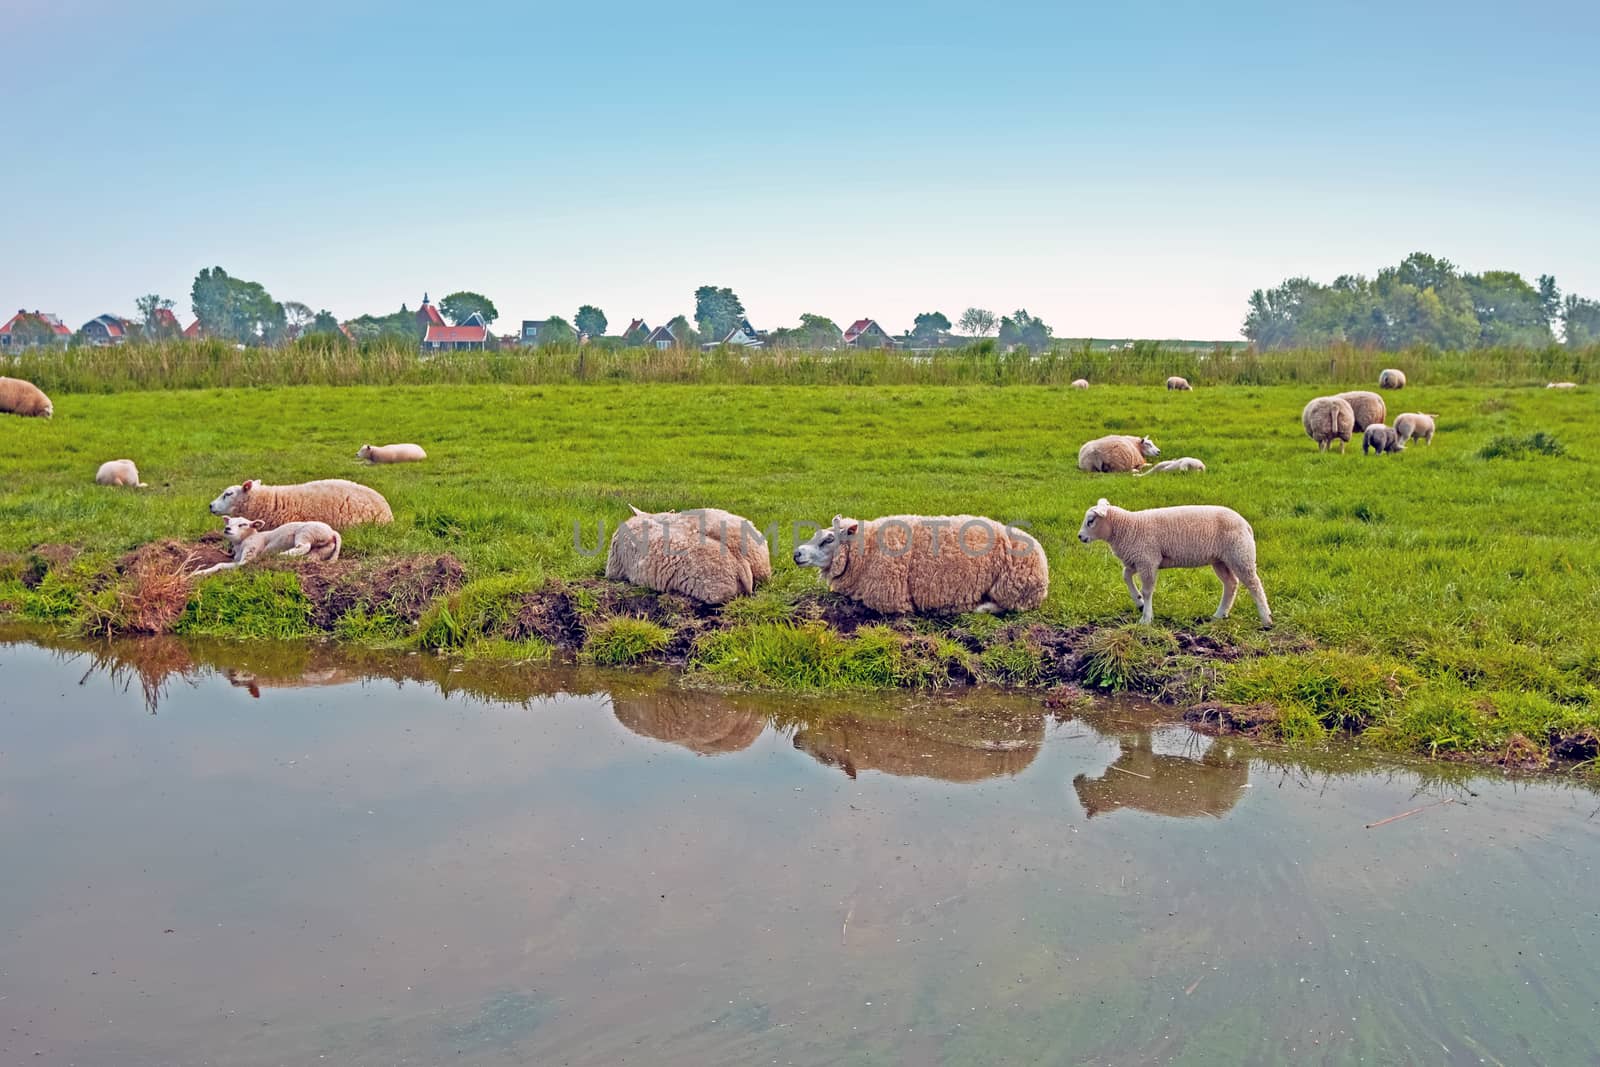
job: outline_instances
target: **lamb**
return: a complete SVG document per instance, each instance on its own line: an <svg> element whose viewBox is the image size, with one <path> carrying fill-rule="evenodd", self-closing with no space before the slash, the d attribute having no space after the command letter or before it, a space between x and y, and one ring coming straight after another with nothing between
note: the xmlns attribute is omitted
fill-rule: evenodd
<svg viewBox="0 0 1600 1067"><path fill-rule="evenodd" d="M1071 381L1071 387L1075 389L1089 389L1090 383L1085 379L1079 378Z"/></svg>
<svg viewBox="0 0 1600 1067"><path fill-rule="evenodd" d="M882 614L1025 611L1040 607L1049 591L1048 561L1039 542L1021 530L984 517L899 515L864 521L840 516L793 551L796 565L818 569L828 587Z"/></svg>
<svg viewBox="0 0 1600 1067"><path fill-rule="evenodd" d="M343 479L328 479L284 486L271 486L253 479L230 487L209 504L214 515L261 519L269 529L296 521L322 521L338 530L365 522L390 523L393 517L390 507L381 494L371 488Z"/></svg>
<svg viewBox="0 0 1600 1067"><path fill-rule="evenodd" d="M1103 539L1123 565L1124 580L1136 606L1142 609L1141 621L1148 625L1153 621L1153 596L1158 569L1211 566L1223 584L1223 596L1214 617L1221 620L1228 615L1241 582L1255 602L1262 625L1271 628L1272 620L1267 599L1256 571L1256 548L1252 527L1240 514L1226 507L1203 505L1167 507L1131 512L1112 505L1103 497L1086 514L1078 535L1083 544ZM1142 596L1133 579L1136 573L1143 588Z"/></svg>
<svg viewBox="0 0 1600 1067"><path fill-rule="evenodd" d="M1577 383L1566 381L1560 382L1552 382L1547 384L1547 388L1552 389L1573 389L1577 388ZM0 379L1 383L5 379Z"/></svg>
<svg viewBox="0 0 1600 1067"><path fill-rule="evenodd" d="M1144 437L1129 435L1109 435L1086 442L1080 449L1078 455L1078 467L1085 472L1115 472L1132 471L1144 466L1147 458L1154 458L1160 454L1160 450L1148 436Z"/></svg>
<svg viewBox="0 0 1600 1067"><path fill-rule="evenodd" d="M1368 391L1351 391L1337 394L1349 404L1354 415L1353 432L1361 432L1368 426L1386 422L1386 404L1379 394Z"/></svg>
<svg viewBox="0 0 1600 1067"><path fill-rule="evenodd" d="M1363 455L1368 454L1369 447L1378 454L1395 453L1404 450L1405 443L1394 429L1382 424L1366 427L1363 436Z"/></svg>
<svg viewBox="0 0 1600 1067"><path fill-rule="evenodd" d="M0 412L29 417L42 417L49 420L53 415L53 403L45 393L28 381L0 376Z"/></svg>
<svg viewBox="0 0 1600 1067"><path fill-rule="evenodd" d="M1379 387L1385 389L1404 389L1407 383L1406 376L1403 371L1396 369L1384 369L1379 375Z"/></svg>
<svg viewBox="0 0 1600 1067"><path fill-rule="evenodd" d="M142 488L148 487L140 478L137 468L132 460L126 459L106 461L98 469L95 478L96 483L103 486L126 486Z"/></svg>
<svg viewBox="0 0 1600 1067"><path fill-rule="evenodd" d="M1166 388L1170 391L1192 391L1192 387L1188 381L1184 378L1179 376L1171 376L1166 381Z"/></svg>
<svg viewBox="0 0 1600 1067"><path fill-rule="evenodd" d="M418 445L411 443L374 446L366 443L358 450L357 457L366 461L370 464L384 464L422 461L427 458L425 451Z"/></svg>
<svg viewBox="0 0 1600 1067"><path fill-rule="evenodd" d="M195 578L242 566L261 555L281 555L285 557L303 557L326 562L338 560L342 542L341 535L328 524L316 521L286 523L266 531L263 520L231 517L224 522L224 534L233 547L233 561L219 563L196 572Z"/></svg>
<svg viewBox="0 0 1600 1067"><path fill-rule="evenodd" d="M1430 446L1435 430L1435 420L1438 416L1434 414L1414 413L1404 413L1396 417L1393 428L1403 443L1415 437L1425 440Z"/></svg>
<svg viewBox="0 0 1600 1067"><path fill-rule="evenodd" d="M771 577L771 563L766 541L748 520L721 509L707 508L681 512L646 513L631 507L633 515L620 526L611 539L605 573L606 578L624 580L660 592L677 593L708 604L719 605L752 592L759 583Z"/></svg>
<svg viewBox="0 0 1600 1067"><path fill-rule="evenodd" d="M1350 404L1340 397L1318 397L1308 403L1302 411L1302 424L1308 436L1319 445L1319 451L1327 451L1331 443L1337 439L1341 455L1354 432L1355 417Z"/></svg>
<svg viewBox="0 0 1600 1067"><path fill-rule="evenodd" d="M1178 459L1168 460L1157 463L1144 470L1134 472L1134 477L1141 477L1152 473L1206 471L1205 464L1199 459L1192 457L1183 457Z"/></svg>

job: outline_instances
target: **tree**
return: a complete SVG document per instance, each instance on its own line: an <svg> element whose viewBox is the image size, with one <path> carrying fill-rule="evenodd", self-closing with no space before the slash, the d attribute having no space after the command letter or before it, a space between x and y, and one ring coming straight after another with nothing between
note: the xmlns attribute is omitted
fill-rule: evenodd
<svg viewBox="0 0 1600 1067"><path fill-rule="evenodd" d="M299 336L314 319L315 314L310 307L303 303L296 301L285 301L282 305L288 330L294 336Z"/></svg>
<svg viewBox="0 0 1600 1067"><path fill-rule="evenodd" d="M798 349L835 349L842 345L842 331L831 319L820 315L806 313L801 315L799 327L781 329L774 331L768 342L775 347Z"/></svg>
<svg viewBox="0 0 1600 1067"><path fill-rule="evenodd" d="M1538 289L1542 315L1545 325L1553 332L1562 318L1562 307L1561 296L1555 277L1545 274L1538 276Z"/></svg>
<svg viewBox="0 0 1600 1067"><path fill-rule="evenodd" d="M577 333L572 324L563 318L556 316L552 316L545 321L538 334L538 343L540 347L561 344L571 344L577 341Z"/></svg>
<svg viewBox="0 0 1600 1067"><path fill-rule="evenodd" d="M1574 348L1600 344L1600 301L1583 298L1573 294L1568 294L1562 307L1563 331L1566 345Z"/></svg>
<svg viewBox="0 0 1600 1067"><path fill-rule="evenodd" d="M994 313L985 309L970 306L961 316L958 322L959 327L969 335L979 337L986 337L996 329L997 319Z"/></svg>
<svg viewBox="0 0 1600 1067"><path fill-rule="evenodd" d="M153 341L174 338L180 334L174 320L157 314L162 311L170 311L174 306L174 301L153 293L135 299L136 308L139 313L143 339Z"/></svg>
<svg viewBox="0 0 1600 1067"><path fill-rule="evenodd" d="M1531 285L1517 273L1508 271L1487 271L1480 275L1466 275L1463 280L1471 299L1474 314L1479 326L1478 344L1486 346L1499 345L1518 345L1537 346L1550 344L1554 339L1547 316L1545 294Z"/></svg>
<svg viewBox="0 0 1600 1067"><path fill-rule="evenodd" d="M592 338L598 338L604 336L608 324L606 316L601 309L593 305L585 304L578 309L575 316L574 323L578 331Z"/></svg>
<svg viewBox="0 0 1600 1067"><path fill-rule="evenodd" d="M999 340L1002 345L1014 345L1025 346L1035 352L1048 347L1052 331L1042 320L1029 315L1025 309L1019 309L1011 315L1002 318L999 333Z"/></svg>
<svg viewBox="0 0 1600 1067"><path fill-rule="evenodd" d="M911 335L915 340L922 342L934 342L951 329L951 324L947 317L939 312L916 314Z"/></svg>
<svg viewBox="0 0 1600 1067"><path fill-rule="evenodd" d="M454 325L461 325L475 313L480 315L486 325L492 324L498 317L497 309L489 299L480 294L469 291L460 291L447 295L438 302L438 308Z"/></svg>
<svg viewBox="0 0 1600 1067"><path fill-rule="evenodd" d="M698 347L701 342L701 334L694 329L684 315L678 315L668 322L667 328L673 335L679 347Z"/></svg>
<svg viewBox="0 0 1600 1067"><path fill-rule="evenodd" d="M706 285L695 290L695 320L700 334L714 340L721 340L736 328L745 315L745 310L740 300L730 288L722 288Z"/></svg>
<svg viewBox="0 0 1600 1067"><path fill-rule="evenodd" d="M309 335L327 335L342 334L336 317L324 308L315 314L305 332Z"/></svg>
<svg viewBox="0 0 1600 1067"><path fill-rule="evenodd" d="M365 314L351 320L346 324L358 342L367 342L388 338L413 343L420 341L422 334L415 314L404 303L397 312L384 316Z"/></svg>
<svg viewBox="0 0 1600 1067"><path fill-rule="evenodd" d="M191 289L192 307L206 334L246 344L272 343L282 337L286 319L283 306L275 301L261 284L231 277L220 266L200 270Z"/></svg>

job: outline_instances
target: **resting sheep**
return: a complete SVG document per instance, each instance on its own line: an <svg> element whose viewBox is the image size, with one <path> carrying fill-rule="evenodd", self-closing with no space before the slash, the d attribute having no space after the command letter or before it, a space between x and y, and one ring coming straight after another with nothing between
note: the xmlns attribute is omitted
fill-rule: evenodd
<svg viewBox="0 0 1600 1067"><path fill-rule="evenodd" d="M1046 598L1049 582L1048 563L1041 545L1025 532L984 517L899 515L864 521L840 516L793 551L796 565L818 568L830 589L845 595L882 614L1023 611L1037 608Z"/></svg>
<svg viewBox="0 0 1600 1067"><path fill-rule="evenodd" d="M324 562L338 560L342 542L340 534L325 522L290 522L265 531L263 520L231 517L224 522L224 534L233 547L233 559L195 572L194 576L199 577L239 567L262 555L281 555L287 557L305 557Z"/></svg>
<svg viewBox="0 0 1600 1067"><path fill-rule="evenodd" d="M388 503L376 490L345 479L328 479L283 486L272 486L252 479L230 487L209 504L214 515L261 519L269 529L296 521L320 521L339 529L366 522L389 523L393 517Z"/></svg>
<svg viewBox="0 0 1600 1067"><path fill-rule="evenodd" d="M1176 459L1162 461L1141 471L1134 471L1134 477L1141 477L1153 473L1172 472L1187 472L1196 471L1203 472L1207 469L1202 461L1193 457L1184 457Z"/></svg>
<svg viewBox="0 0 1600 1067"><path fill-rule="evenodd" d="M722 604L753 591L756 585L770 577L771 567L767 542L747 519L719 509L707 508L681 512L645 513L633 507L633 515L620 526L611 539L605 573L606 578L623 580L660 592L677 593L708 604Z"/></svg>
<svg viewBox="0 0 1600 1067"><path fill-rule="evenodd" d="M1385 389L1401 389L1406 386L1407 380L1404 372L1397 369L1384 369L1379 375L1379 387Z"/></svg>
<svg viewBox="0 0 1600 1067"><path fill-rule="evenodd" d="M1188 381L1184 378L1179 376L1171 376L1166 381L1166 388L1170 391L1192 391L1192 387Z"/></svg>
<svg viewBox="0 0 1600 1067"><path fill-rule="evenodd" d="M1547 388L1552 389L1573 389L1577 388L1577 383L1566 381L1560 382L1552 382L1547 384Z"/></svg>
<svg viewBox="0 0 1600 1067"><path fill-rule="evenodd" d="M1075 389L1089 389L1089 382L1085 379L1079 378L1071 381L1071 387Z"/></svg>
<svg viewBox="0 0 1600 1067"><path fill-rule="evenodd" d="M1350 405L1354 416L1353 432L1361 432L1368 426L1386 422L1386 404L1379 394L1368 391L1352 391L1336 394Z"/></svg>
<svg viewBox="0 0 1600 1067"><path fill-rule="evenodd" d="M1142 623L1153 622L1153 594L1159 569L1211 566L1223 584L1223 595L1214 618L1227 618L1239 585L1243 584L1255 602L1262 625L1270 628L1272 621L1267 599L1256 571L1256 549L1252 526L1234 510L1218 506L1196 505L1158 508L1132 512L1112 505L1104 498L1087 511L1078 536L1083 544L1103 539L1122 563L1124 580L1136 605L1142 609ZM1143 588L1143 595L1133 581L1136 573Z"/></svg>
<svg viewBox="0 0 1600 1067"><path fill-rule="evenodd" d="M370 464L384 464L422 461L427 458L424 450L418 445L411 443L374 446L366 443L358 450L357 457L366 461Z"/></svg>
<svg viewBox="0 0 1600 1067"><path fill-rule="evenodd" d="M95 479L96 483L103 486L124 486L146 488L146 483L142 482L136 466L132 460L120 459L106 462L99 466Z"/></svg>
<svg viewBox="0 0 1600 1067"><path fill-rule="evenodd" d="M1366 428L1363 435L1363 455L1368 454L1369 449L1374 450L1377 454L1396 453L1404 450L1405 445L1396 431L1386 425L1378 424Z"/></svg>
<svg viewBox="0 0 1600 1067"><path fill-rule="evenodd" d="M1147 458L1154 458L1160 454L1160 450L1150 438L1130 435L1109 435L1086 442L1080 449L1078 455L1078 467L1085 472L1119 472L1132 471L1144 466Z"/></svg>
<svg viewBox="0 0 1600 1067"><path fill-rule="evenodd" d="M1436 429L1435 424L1436 415L1420 413L1404 413L1396 417L1393 428L1403 443L1415 438L1419 438L1430 444Z"/></svg>
<svg viewBox="0 0 1600 1067"><path fill-rule="evenodd" d="M31 383L24 380L0 376L0 412L29 417L42 417L49 420L53 415L53 404L47 395Z"/></svg>
<svg viewBox="0 0 1600 1067"><path fill-rule="evenodd" d="M1319 451L1327 451L1331 443L1337 439L1341 455L1354 432L1355 417L1350 404L1340 397L1317 397L1306 405L1302 413L1302 424L1308 436L1319 445Z"/></svg>

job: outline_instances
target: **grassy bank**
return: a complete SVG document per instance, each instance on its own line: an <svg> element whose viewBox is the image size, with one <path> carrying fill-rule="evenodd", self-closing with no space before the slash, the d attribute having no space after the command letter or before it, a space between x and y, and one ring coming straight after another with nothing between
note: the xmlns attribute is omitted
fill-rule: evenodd
<svg viewBox="0 0 1600 1067"><path fill-rule="evenodd" d="M1600 412L1591 393L1422 385L1389 396L1392 409L1440 412L1438 439L1394 457L1318 455L1297 424L1307 387L1229 387L1173 395L1157 388L703 387L648 385L278 388L61 396L54 421L0 419L0 613L99 632L141 627L195 634L287 637L324 634L362 643L412 644L504 659L569 654L601 663L675 662L710 684L826 688L987 683L1141 691L1188 705L1220 725L1298 741L1345 729L1398 749L1528 763L1556 754L1589 758L1600 730L1600 537L1590 513L1600 489ZM1018 619L872 620L818 591L814 573L790 565L791 522L901 512L977 512L1030 523L1051 556L1052 594L1043 609ZM1246 602L1227 623L1207 621L1219 590L1209 570L1162 573L1155 628L1137 627L1114 559L1074 538L1084 510L1100 495L1132 508L1201 501L1233 505L1256 525L1263 576L1280 626L1263 635ZM341 564L216 577L194 588L160 581L184 553L218 551L196 541L219 524L204 508L221 487L250 476L278 482L353 476L385 492L397 513L393 526L350 530ZM652 510L716 503L781 528L772 585L718 613L605 584L597 523L613 528L631 503ZM1080 474L1074 456L1082 440L1108 431L1151 433L1169 456L1200 456L1210 474L1140 478ZM421 441L431 460L418 466L363 469L353 457L362 442ZM132 456L152 488L141 492L93 487L98 462ZM186 546L140 550L168 538Z"/></svg>

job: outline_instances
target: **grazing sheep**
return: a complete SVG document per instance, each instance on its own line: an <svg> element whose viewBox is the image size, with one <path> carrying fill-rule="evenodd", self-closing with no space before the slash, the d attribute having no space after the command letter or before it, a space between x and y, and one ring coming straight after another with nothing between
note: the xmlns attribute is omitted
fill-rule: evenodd
<svg viewBox="0 0 1600 1067"><path fill-rule="evenodd" d="M1547 384L1547 388L1552 389L1573 389L1577 388L1577 383L1566 381L1560 382L1552 382ZM0 382L4 381L2 378Z"/></svg>
<svg viewBox="0 0 1600 1067"><path fill-rule="evenodd" d="M42 417L48 419L53 416L53 404L47 395L31 383L24 380L0 376L0 412L29 417Z"/></svg>
<svg viewBox="0 0 1600 1067"><path fill-rule="evenodd" d="M1223 595L1214 618L1227 618L1239 585L1243 584L1255 602L1262 625L1270 628L1272 621L1267 599L1256 571L1256 549L1252 527L1242 516L1227 507L1198 505L1157 508L1131 512L1112 505L1104 498L1087 511L1078 536L1082 543L1103 539L1124 566L1124 580L1136 605L1142 609L1142 623L1153 622L1153 596L1158 569L1211 566L1223 584ZM1136 573L1143 588L1143 595L1133 582Z"/></svg>
<svg viewBox="0 0 1600 1067"><path fill-rule="evenodd" d="M1368 391L1351 391L1337 394L1350 405L1354 416L1353 432L1361 432L1368 426L1387 422L1386 403L1379 394Z"/></svg>
<svg viewBox="0 0 1600 1067"><path fill-rule="evenodd" d="M1419 438L1430 444L1436 429L1435 420L1438 416L1434 414L1416 413L1404 413L1396 417L1393 428L1403 443L1415 438Z"/></svg>
<svg viewBox="0 0 1600 1067"><path fill-rule="evenodd" d="M1318 444L1320 451L1326 451L1334 440L1338 441L1341 455L1353 435L1355 419L1351 404L1339 397L1318 397L1309 402L1302 411L1302 424L1309 437Z"/></svg>
<svg viewBox="0 0 1600 1067"><path fill-rule="evenodd" d="M1024 531L983 517L896 515L863 522L842 515L794 550L795 564L819 568L828 587L883 615L915 612L1024 611L1040 606L1048 593L1048 563L1041 545Z"/></svg>
<svg viewBox="0 0 1600 1067"><path fill-rule="evenodd" d="M1384 369L1379 375L1379 387L1385 389L1404 389L1407 383L1406 376L1403 371L1396 369Z"/></svg>
<svg viewBox="0 0 1600 1067"><path fill-rule="evenodd" d="M214 515L261 519L269 529L296 521L322 521L338 530L360 523L390 523L393 517L390 507L381 494L371 488L343 479L328 479L283 486L272 486L253 479L230 487L209 504Z"/></svg>
<svg viewBox="0 0 1600 1067"><path fill-rule="evenodd" d="M1405 444L1395 430L1383 424L1368 426L1363 435L1363 454L1367 455L1370 448L1378 454L1395 453L1404 450Z"/></svg>
<svg viewBox="0 0 1600 1067"><path fill-rule="evenodd" d="M233 559L195 572L194 576L199 577L239 567L262 555L281 555L287 557L303 557L326 562L338 559L342 543L341 535L329 525L318 521L292 522L267 530L262 520L230 516L224 523L224 534L233 547Z"/></svg>
<svg viewBox="0 0 1600 1067"><path fill-rule="evenodd" d="M1141 477L1152 473L1206 471L1206 466L1202 461L1193 457L1183 457L1176 459L1162 461L1141 471L1133 472L1135 477Z"/></svg>
<svg viewBox="0 0 1600 1067"><path fill-rule="evenodd" d="M423 461L427 458L425 451L418 445L411 443L377 446L365 444L358 450L357 456L371 464L382 464Z"/></svg>
<svg viewBox="0 0 1600 1067"><path fill-rule="evenodd" d="M1171 376L1166 381L1166 388L1170 391L1192 391L1192 387L1188 381L1184 378L1179 376Z"/></svg>
<svg viewBox="0 0 1600 1067"><path fill-rule="evenodd" d="M1078 467L1085 472L1120 472L1136 470L1145 465L1147 458L1154 458L1160 454L1160 450L1148 436L1144 437L1129 435L1109 435L1086 442L1080 449L1078 455Z"/></svg>
<svg viewBox="0 0 1600 1067"><path fill-rule="evenodd" d="M677 593L708 604L722 604L753 591L756 585L772 575L767 543L747 519L719 509L706 508L682 512L645 513L633 507L633 515L618 528L610 541L605 577L624 580L660 592Z"/></svg>
<svg viewBox="0 0 1600 1067"><path fill-rule="evenodd" d="M103 486L126 486L142 488L147 486L141 479L135 463L127 458L104 462L98 469L95 478L96 483Z"/></svg>
<svg viewBox="0 0 1600 1067"><path fill-rule="evenodd" d="M1071 387L1075 389L1088 389L1090 383L1085 379L1079 378L1071 381Z"/></svg>

